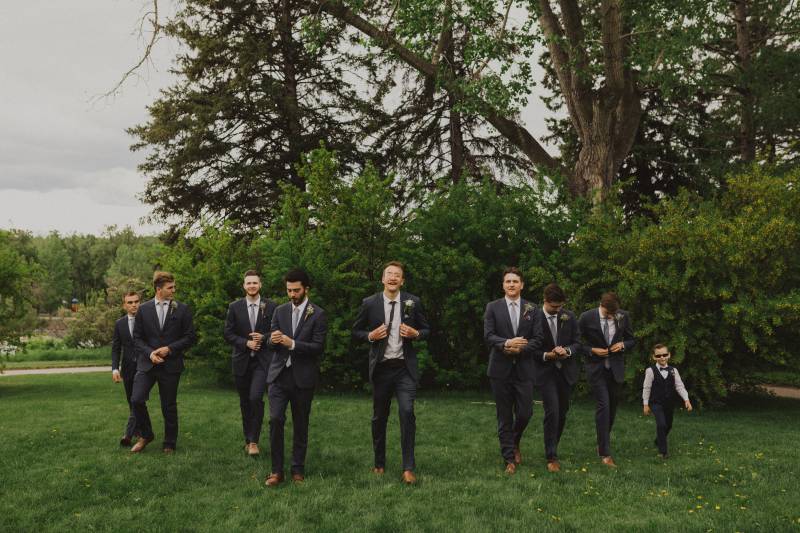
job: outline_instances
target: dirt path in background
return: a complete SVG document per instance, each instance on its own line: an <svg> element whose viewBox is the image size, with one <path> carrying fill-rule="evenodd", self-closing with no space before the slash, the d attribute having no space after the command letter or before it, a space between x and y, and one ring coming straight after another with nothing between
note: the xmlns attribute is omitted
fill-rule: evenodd
<svg viewBox="0 0 800 533"><path fill-rule="evenodd" d="M6 376L21 375L54 374L70 374L96 372L111 372L111 366L91 366L89 367L74 367L54 368L32 369L19 369L15 370L11 369L3 371L0 375L0 377Z"/></svg>
<svg viewBox="0 0 800 533"><path fill-rule="evenodd" d="M764 389L778 397L796 399L800 399L800 388L790 387L786 386L768 385L763 385Z"/></svg>

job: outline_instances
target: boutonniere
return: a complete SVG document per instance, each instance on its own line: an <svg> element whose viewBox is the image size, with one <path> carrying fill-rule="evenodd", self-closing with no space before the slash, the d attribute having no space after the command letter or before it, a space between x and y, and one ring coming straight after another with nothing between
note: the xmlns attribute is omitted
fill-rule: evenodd
<svg viewBox="0 0 800 533"><path fill-rule="evenodd" d="M414 306L414 302L412 299L408 299L404 301L404 314L407 318L408 317L411 310L412 310Z"/></svg>
<svg viewBox="0 0 800 533"><path fill-rule="evenodd" d="M171 299L169 306L169 313L171 316L173 312L177 309L177 305L176 301L172 300Z"/></svg>
<svg viewBox="0 0 800 533"><path fill-rule="evenodd" d="M310 305L307 305L305 313L305 319L307 319L312 315L314 311L313 307L309 304Z"/></svg>
<svg viewBox="0 0 800 533"><path fill-rule="evenodd" d="M261 301L259 305L259 308L262 314L264 313L266 307L266 303L263 301Z"/></svg>
<svg viewBox="0 0 800 533"><path fill-rule="evenodd" d="M616 313L614 316L614 318L616 322L620 322L623 318L625 316L621 313Z"/></svg>
<svg viewBox="0 0 800 533"><path fill-rule="evenodd" d="M567 314L565 313L561 315L559 319L563 322L568 322L566 321L570 320L570 316Z"/></svg>
<svg viewBox="0 0 800 533"><path fill-rule="evenodd" d="M530 320L530 311L535 307L530 303L526 303L523 308L523 318L526 320Z"/></svg>

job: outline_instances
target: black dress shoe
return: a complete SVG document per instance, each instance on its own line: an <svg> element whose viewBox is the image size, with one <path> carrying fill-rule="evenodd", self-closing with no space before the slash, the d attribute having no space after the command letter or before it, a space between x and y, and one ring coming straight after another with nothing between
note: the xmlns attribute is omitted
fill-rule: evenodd
<svg viewBox="0 0 800 533"><path fill-rule="evenodd" d="M120 446L128 447L131 446L132 441L130 437L124 436L119 441Z"/></svg>

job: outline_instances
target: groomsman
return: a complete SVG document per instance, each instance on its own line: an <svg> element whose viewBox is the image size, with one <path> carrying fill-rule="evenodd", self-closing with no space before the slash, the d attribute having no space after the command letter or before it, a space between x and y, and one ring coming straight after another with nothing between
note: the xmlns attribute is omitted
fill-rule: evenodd
<svg viewBox="0 0 800 533"><path fill-rule="evenodd" d="M520 441L533 413L533 353L541 343L540 315L534 304L522 298L521 294L524 284L522 274L515 266L504 270L502 285L505 296L487 304L484 316L484 339L490 350L487 372L495 400L499 443L501 454L506 463L505 472L513 475L521 462Z"/></svg>
<svg viewBox="0 0 800 533"><path fill-rule="evenodd" d="M309 420L314 391L319 375L319 360L323 352L327 330L327 321L323 309L309 301L308 294L310 283L308 275L303 270L295 269L285 275L287 293L291 301L277 307L272 315L270 342L275 351L267 376L270 419L270 440L272 471L265 481L266 486L276 486L284 480L284 429L287 405L291 405L293 428L293 438L291 472L293 481L301 483L304 479L304 465L307 448Z"/></svg>
<svg viewBox="0 0 800 533"><path fill-rule="evenodd" d="M131 449L134 454L140 452L155 438L146 404L151 388L158 383L161 406L164 422L163 452L169 454L175 451L178 431L177 393L180 377L184 367L184 352L194 344L195 338L192 315L188 306L174 300L175 286L174 276L168 272L156 271L153 280L155 297L141 305L136 317L134 327L134 343L138 352L137 369L133 384L132 402L141 437Z"/></svg>
<svg viewBox="0 0 800 533"><path fill-rule="evenodd" d="M125 431L120 441L121 446L130 446L133 436L137 434L134 411L131 402L131 397L137 362L136 351L133 340L133 335L135 319L140 303L139 293L131 291L123 295L123 305L126 315L117 320L114 328L111 353L112 357L112 380L116 383L123 382L127 402L129 406L129 415Z"/></svg>
<svg viewBox="0 0 800 533"><path fill-rule="evenodd" d="M431 332L420 301L417 296L401 290L404 282L404 266L393 260L385 265L382 276L383 291L364 299L353 327L353 337L359 340L370 343L369 360L369 379L373 387L373 404L372 433L374 456L374 473L381 475L385 473L386 457L386 432L392 396L397 397L402 455L402 481L407 484L416 484L415 467L415 444L416 424L414 405L419 378L416 349L413 341L426 339Z"/></svg>
<svg viewBox="0 0 800 533"><path fill-rule="evenodd" d="M598 452L604 464L610 467L617 467L610 452L610 435L621 393L621 387L624 380L624 353L634 347L636 342L628 313L620 308L619 300L615 292L605 292L601 298L599 308L590 309L581 314L578 324L582 340L583 350L587 357L585 365L588 379L596 405L596 412L595 416Z"/></svg>
<svg viewBox="0 0 800 533"><path fill-rule="evenodd" d="M266 388L267 373L273 356L273 349L267 341L276 303L260 296L261 284L260 274L253 270L249 270L244 274L243 287L246 296L229 304L223 335L226 342L232 346L232 367L235 383L239 395L246 454L256 457L260 452L258 445L264 416L264 395Z"/></svg>
<svg viewBox="0 0 800 533"><path fill-rule="evenodd" d="M566 298L561 288L554 283L545 286L543 297L543 305L539 313L539 320L542 330L542 344L533 350L535 385L540 391L543 402L544 413L543 428L545 454L548 472L560 472L560 463L558 459L557 448L564 429L572 389L578 378L578 359L581 349L578 325L574 312L564 309Z"/></svg>

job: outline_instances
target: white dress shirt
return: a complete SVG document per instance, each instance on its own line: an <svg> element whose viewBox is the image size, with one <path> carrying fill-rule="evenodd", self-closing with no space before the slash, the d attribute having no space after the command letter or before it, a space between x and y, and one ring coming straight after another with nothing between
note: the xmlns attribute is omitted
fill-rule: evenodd
<svg viewBox="0 0 800 533"><path fill-rule="evenodd" d="M385 293L382 294L385 320L385 322L388 326L391 312L391 301L396 302L391 325L391 329L388 333L386 348L384 354L384 359L399 359L403 358L403 343L400 334L400 325L402 321L402 311L401 306L402 304L399 291L395 300L390 300Z"/></svg>

